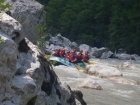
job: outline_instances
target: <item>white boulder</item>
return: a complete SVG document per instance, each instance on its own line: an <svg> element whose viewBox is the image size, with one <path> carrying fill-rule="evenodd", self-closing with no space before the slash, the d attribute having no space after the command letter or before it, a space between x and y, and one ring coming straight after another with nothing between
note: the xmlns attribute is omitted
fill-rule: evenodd
<svg viewBox="0 0 140 105"><path fill-rule="evenodd" d="M94 80L90 78L88 78L84 80L84 81L78 86L82 88L93 89L102 90L102 87Z"/></svg>
<svg viewBox="0 0 140 105"><path fill-rule="evenodd" d="M94 75L101 77L107 77L118 76L122 76L122 73L114 67L106 66L108 65L98 64L93 64L95 65L91 65L87 66L88 72L89 74Z"/></svg>

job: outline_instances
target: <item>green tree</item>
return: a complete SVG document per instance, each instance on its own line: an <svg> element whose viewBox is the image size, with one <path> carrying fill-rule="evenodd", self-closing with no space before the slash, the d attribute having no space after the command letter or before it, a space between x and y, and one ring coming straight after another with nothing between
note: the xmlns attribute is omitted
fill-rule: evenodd
<svg viewBox="0 0 140 105"><path fill-rule="evenodd" d="M102 47L102 46L109 47L113 50L117 49L122 48L126 50L130 53L136 53L140 54L139 40L140 40L140 9L140 1L138 0L107 0L51 0L46 4L47 20L47 27L48 31L52 34L58 33L62 33L63 36L67 37L71 40L77 41L81 43L85 43L91 45L91 46Z"/></svg>
<svg viewBox="0 0 140 105"><path fill-rule="evenodd" d="M135 52L140 54L140 50L138 46L140 45L138 41L140 38L140 36L138 35L140 32L139 28L140 24L140 14L138 13L140 9L140 2L137 0L132 0L134 1L128 0L120 0L116 1L114 0L114 5L113 3L112 10L113 16L111 18L111 22L109 30L110 30L110 45L114 50L114 48L118 49L119 48L123 48L129 52L129 53L133 53Z"/></svg>

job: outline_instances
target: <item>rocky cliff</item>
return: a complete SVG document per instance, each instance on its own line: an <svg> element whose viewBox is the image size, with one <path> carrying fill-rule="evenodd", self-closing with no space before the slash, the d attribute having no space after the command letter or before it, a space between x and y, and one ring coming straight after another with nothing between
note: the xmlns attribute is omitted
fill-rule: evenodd
<svg viewBox="0 0 140 105"><path fill-rule="evenodd" d="M42 5L33 0L6 0L6 2L8 2L12 4L12 9L8 14L4 13L0 13L0 70L0 105L76 105L76 100L78 100L82 105L86 105L86 104L82 98L83 96L81 92L70 88L67 84L61 82L58 77L53 70L52 66L50 64L43 56L43 52L35 45L32 43L35 43L35 36L36 36L34 32L35 26L45 21L44 19L44 15L45 13Z"/></svg>

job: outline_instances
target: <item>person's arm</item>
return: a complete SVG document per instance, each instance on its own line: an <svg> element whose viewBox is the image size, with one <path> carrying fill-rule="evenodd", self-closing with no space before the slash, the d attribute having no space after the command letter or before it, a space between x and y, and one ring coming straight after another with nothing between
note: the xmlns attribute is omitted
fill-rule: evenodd
<svg viewBox="0 0 140 105"><path fill-rule="evenodd" d="M76 57L74 60L71 61L73 62L77 61L77 59Z"/></svg>

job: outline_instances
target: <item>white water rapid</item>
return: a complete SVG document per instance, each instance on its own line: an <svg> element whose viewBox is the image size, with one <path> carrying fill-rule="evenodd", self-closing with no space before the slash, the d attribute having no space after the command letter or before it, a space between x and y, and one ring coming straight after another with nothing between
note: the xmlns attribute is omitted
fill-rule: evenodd
<svg viewBox="0 0 140 105"><path fill-rule="evenodd" d="M59 66L55 66L54 69L56 73L59 77L61 81L65 82L71 86L73 88L77 88L82 91L83 95L84 95L84 99L87 103L87 105L140 105L140 85L125 84L121 83L117 83L105 78L101 78L91 75L83 73L83 72L70 67L66 67L66 66L61 65ZM139 82L140 82L140 61L128 61L124 60L108 59L94 59L94 61L103 65L106 65L116 67L123 75L123 77L135 80ZM103 89L104 90L86 89L78 87L78 85L87 78L91 78L95 80ZM129 62L130 65L126 66L123 67L122 64L124 64L124 62Z"/></svg>

